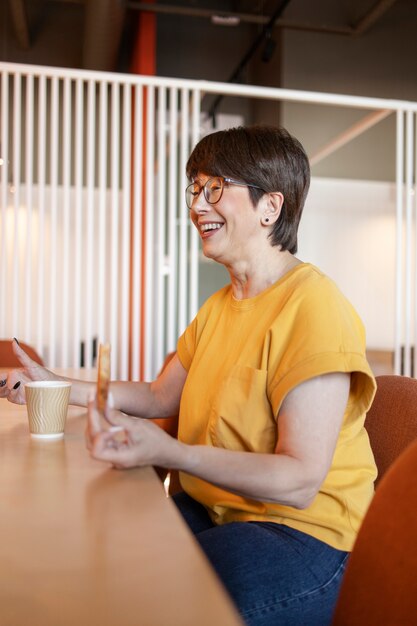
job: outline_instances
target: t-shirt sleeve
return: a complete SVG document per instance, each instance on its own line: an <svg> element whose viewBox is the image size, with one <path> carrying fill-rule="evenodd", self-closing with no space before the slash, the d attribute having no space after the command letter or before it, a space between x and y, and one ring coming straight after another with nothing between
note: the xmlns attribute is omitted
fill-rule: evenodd
<svg viewBox="0 0 417 626"><path fill-rule="evenodd" d="M324 277L302 293L294 308L291 323L287 330L288 338L285 349L279 354L274 355L275 361L269 383L269 395L274 414L277 415L287 393L301 383L316 376L337 372L344 372L352 374L349 401L353 408L350 416L355 417L366 412L371 404L375 391L375 381L365 355L365 332L361 321L355 310L328 278ZM272 335L282 329L278 327L272 329Z"/></svg>

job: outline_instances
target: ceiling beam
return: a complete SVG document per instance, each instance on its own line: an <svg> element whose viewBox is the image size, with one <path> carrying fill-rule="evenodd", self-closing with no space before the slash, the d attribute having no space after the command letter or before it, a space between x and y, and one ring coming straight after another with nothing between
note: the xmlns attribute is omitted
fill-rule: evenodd
<svg viewBox="0 0 417 626"><path fill-rule="evenodd" d="M325 158L363 133L384 119L393 112L390 110L381 110L369 114L335 137L329 142L309 157L311 167L317 164Z"/></svg>
<svg viewBox="0 0 417 626"><path fill-rule="evenodd" d="M210 19L215 23L226 25L235 26L241 23L264 25L270 21L270 16L253 13L236 12L195 7L187 7L179 5L153 4L132 0L127 0L126 8L156 13ZM275 20L273 26L294 30L299 30L349 36L363 35L397 0L378 0L368 12L352 25L342 26L323 24L316 24L287 20L279 18Z"/></svg>
<svg viewBox="0 0 417 626"><path fill-rule="evenodd" d="M270 21L270 16L253 13L247 13L192 7L186 7L178 5L156 4L149 4L142 2L131 0L126 2L126 7L132 9L157 13L162 14L177 15L187 17L191 17L211 19L215 23L226 25L235 26L241 23L245 23L261 25L267 25ZM275 27L282 27L299 30L308 30L316 32L322 32L345 35L352 35L352 27L343 27L294 22L288 20L276 19L273 25Z"/></svg>
<svg viewBox="0 0 417 626"><path fill-rule="evenodd" d="M352 26L352 34L356 35L360 35L364 33L369 30L396 1L397 0L378 0L370 9L367 13L366 13L356 22Z"/></svg>

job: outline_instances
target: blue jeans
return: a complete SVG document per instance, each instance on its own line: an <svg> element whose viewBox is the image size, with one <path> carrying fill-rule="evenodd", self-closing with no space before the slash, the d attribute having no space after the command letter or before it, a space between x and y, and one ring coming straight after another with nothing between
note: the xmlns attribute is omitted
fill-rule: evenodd
<svg viewBox="0 0 417 626"><path fill-rule="evenodd" d="M325 626L330 625L348 555L306 534L283 525L270 522L234 522L215 527L205 508L182 491L172 498L238 608L245 623L250 626Z"/></svg>

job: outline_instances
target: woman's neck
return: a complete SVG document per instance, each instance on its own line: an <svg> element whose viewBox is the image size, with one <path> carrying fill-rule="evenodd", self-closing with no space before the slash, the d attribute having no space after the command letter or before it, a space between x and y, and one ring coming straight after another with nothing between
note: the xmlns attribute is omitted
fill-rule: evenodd
<svg viewBox="0 0 417 626"><path fill-rule="evenodd" d="M287 251L282 252L271 247L272 254L267 254L261 259L257 259L252 263L240 262L231 267L227 267L231 278L233 296L239 300L250 298L257 295L275 283L294 267L302 262Z"/></svg>

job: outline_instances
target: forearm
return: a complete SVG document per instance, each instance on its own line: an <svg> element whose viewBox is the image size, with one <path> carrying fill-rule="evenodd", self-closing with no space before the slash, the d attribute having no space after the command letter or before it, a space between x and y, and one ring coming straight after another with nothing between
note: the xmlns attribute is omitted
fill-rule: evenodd
<svg viewBox="0 0 417 626"><path fill-rule="evenodd" d="M71 385L71 390L69 404L77 406L87 406L89 398L91 393L95 391L96 382L92 381L84 381L67 377L61 376L57 376L58 379L70 382L72 386Z"/></svg>
<svg viewBox="0 0 417 626"><path fill-rule="evenodd" d="M205 446L192 446L184 444L178 442L174 452L174 457L171 461L171 467L185 472L214 484L222 488L242 496L265 502L274 502L298 508L304 508L309 505L317 492L322 480L316 471L308 467L297 458L282 454L265 454L233 451Z"/></svg>
<svg viewBox="0 0 417 626"><path fill-rule="evenodd" d="M161 418L170 416L178 411L178 406L167 406L162 395L155 392L155 382L151 383L143 382L112 382L110 388L113 399L114 407L129 415L146 418Z"/></svg>
<svg viewBox="0 0 417 626"><path fill-rule="evenodd" d="M187 374L176 355L174 356L161 374L153 382L135 382L115 381L110 383L110 391L112 395L113 407L129 415L147 418L161 418L173 416L178 414L181 395ZM85 383L81 381L72 381L73 385L71 397L71 403L86 406L92 389L96 383Z"/></svg>
<svg viewBox="0 0 417 626"><path fill-rule="evenodd" d="M159 418L170 417L178 411L178 406L173 406L172 403L164 402L163 396L154 392L154 383L138 382L126 382L119 381L110 383L110 390L112 397L113 408L117 409L127 414L138 417L151 418ZM96 386L96 381L84 381L61 377L62 380L66 380L72 383L70 400L70 404L81 406L87 406L90 395L95 392Z"/></svg>

